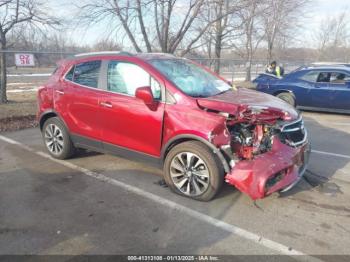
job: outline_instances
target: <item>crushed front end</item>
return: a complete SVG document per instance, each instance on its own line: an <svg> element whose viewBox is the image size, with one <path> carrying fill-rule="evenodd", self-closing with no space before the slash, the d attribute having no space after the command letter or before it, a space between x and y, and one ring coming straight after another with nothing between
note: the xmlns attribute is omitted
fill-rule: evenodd
<svg viewBox="0 0 350 262"><path fill-rule="evenodd" d="M294 186L300 179L306 170L310 152L310 148L307 137L307 133L301 116L294 120L290 120L287 116L283 117L264 117L264 114L254 114L250 113L249 117L241 115L239 119L228 120L226 125L231 137L230 145L222 146L221 148L230 164L231 168L230 172L226 174L225 181L247 194L253 199L257 199L262 198L274 192L287 190Z"/></svg>

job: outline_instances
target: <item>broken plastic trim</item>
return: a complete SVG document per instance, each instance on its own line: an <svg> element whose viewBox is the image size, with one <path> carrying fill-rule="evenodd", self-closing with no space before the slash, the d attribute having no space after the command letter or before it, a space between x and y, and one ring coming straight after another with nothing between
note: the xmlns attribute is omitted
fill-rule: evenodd
<svg viewBox="0 0 350 262"><path fill-rule="evenodd" d="M296 120L292 122L284 124L281 128L280 126L280 133L286 133L286 134L295 132L299 131L303 134L303 138L299 141L295 142L296 141L285 140L286 144L293 147L297 147L306 143L307 141L308 134L306 129L305 128L303 120L301 116L298 116L300 117Z"/></svg>
<svg viewBox="0 0 350 262"><path fill-rule="evenodd" d="M308 164L311 151L311 146L309 143L308 146L306 150L305 151L304 156L306 159L304 160L304 164L301 170L299 170L299 176L297 180L290 185L285 188L279 191L283 193L288 191L294 187L301 179L304 175L308 167Z"/></svg>

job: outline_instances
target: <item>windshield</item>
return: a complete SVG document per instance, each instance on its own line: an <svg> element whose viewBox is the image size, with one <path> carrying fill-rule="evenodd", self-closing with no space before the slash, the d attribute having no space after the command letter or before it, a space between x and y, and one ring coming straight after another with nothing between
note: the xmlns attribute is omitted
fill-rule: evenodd
<svg viewBox="0 0 350 262"><path fill-rule="evenodd" d="M198 66L184 59L156 59L149 62L162 73L182 91L188 95L194 97L205 97L214 96L218 94L223 93L229 90L232 90L229 84Z"/></svg>

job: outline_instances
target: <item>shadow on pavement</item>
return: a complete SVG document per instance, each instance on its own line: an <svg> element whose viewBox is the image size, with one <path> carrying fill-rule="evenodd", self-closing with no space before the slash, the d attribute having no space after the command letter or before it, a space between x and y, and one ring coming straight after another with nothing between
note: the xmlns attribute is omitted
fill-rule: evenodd
<svg viewBox="0 0 350 262"><path fill-rule="evenodd" d="M332 178L338 170L344 168L350 161L349 159L328 155L324 155L316 153L311 153L309 165L302 179L308 186L306 187L299 184L289 191L281 194L282 197L286 197L311 188L317 188L320 193L332 195L333 194L341 193L340 187ZM305 124L308 131L312 149L325 148L329 149L324 151L334 152L339 149L348 147L343 143L349 143L349 149L350 147L350 134L325 125L322 125L313 119L309 117L304 116ZM321 143L313 144L313 140L323 141ZM319 168L320 165L325 168Z"/></svg>

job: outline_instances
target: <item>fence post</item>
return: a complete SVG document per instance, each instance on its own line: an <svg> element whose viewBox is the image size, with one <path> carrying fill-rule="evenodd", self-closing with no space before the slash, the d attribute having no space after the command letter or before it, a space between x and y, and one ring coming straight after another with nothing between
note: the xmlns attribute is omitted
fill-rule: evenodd
<svg viewBox="0 0 350 262"><path fill-rule="evenodd" d="M232 60L230 60L231 68L232 66L231 71L232 69L231 77L231 81L233 84L234 80L234 61Z"/></svg>

